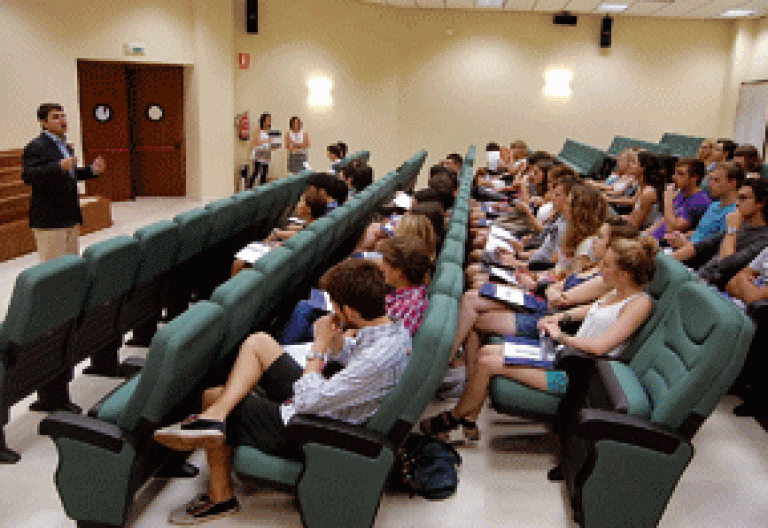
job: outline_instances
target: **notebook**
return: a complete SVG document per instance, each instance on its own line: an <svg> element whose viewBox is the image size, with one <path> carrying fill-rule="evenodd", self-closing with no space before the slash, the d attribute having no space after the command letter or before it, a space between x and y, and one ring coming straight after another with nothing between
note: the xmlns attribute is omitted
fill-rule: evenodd
<svg viewBox="0 0 768 528"><path fill-rule="evenodd" d="M500 280L504 282L515 286L519 285L519 281L517 279L514 272L506 269L490 265L487 265L488 272L492 278Z"/></svg>
<svg viewBox="0 0 768 528"><path fill-rule="evenodd" d="M301 343L292 345L282 346L283 350L297 362L302 368L306 368L307 357L311 349L313 342L309 342L307 343Z"/></svg>
<svg viewBox="0 0 768 528"><path fill-rule="evenodd" d="M508 241L502 238L495 236L491 233L488 237L483 251L493 252L500 248L504 249L510 253L515 253L514 249Z"/></svg>
<svg viewBox="0 0 768 528"><path fill-rule="evenodd" d="M244 261L253 264L258 260L265 255L272 249L270 246L258 242L254 242L249 244L238 252L235 256L236 259Z"/></svg>
<svg viewBox="0 0 768 528"><path fill-rule="evenodd" d="M362 251L364 252L357 252L352 255L353 258L360 258L370 260L380 260L382 257L381 253L377 252L368 252Z"/></svg>
<svg viewBox="0 0 768 528"><path fill-rule="evenodd" d="M504 335L504 341L503 356L505 365L513 365L546 368L550 369L554 367L561 349L562 345L556 347L552 346L551 340L539 341L539 340L508 335Z"/></svg>
<svg viewBox="0 0 768 528"><path fill-rule="evenodd" d="M499 301L519 310L520 309L532 312L547 312L547 301L533 295L518 287L486 283L481 286L479 291L480 295L489 298Z"/></svg>
<svg viewBox="0 0 768 528"><path fill-rule="evenodd" d="M394 197L393 203L398 207L402 209L410 210L412 206L413 202L412 197L408 195L401 191Z"/></svg>
<svg viewBox="0 0 768 528"><path fill-rule="evenodd" d="M517 241L518 239L514 234L501 227L496 225L492 225L489 232L489 236L497 238L508 241Z"/></svg>

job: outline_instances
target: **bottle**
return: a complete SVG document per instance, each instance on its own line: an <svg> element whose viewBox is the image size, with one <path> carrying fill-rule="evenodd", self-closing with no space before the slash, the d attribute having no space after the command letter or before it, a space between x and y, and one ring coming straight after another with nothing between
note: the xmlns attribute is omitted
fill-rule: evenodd
<svg viewBox="0 0 768 528"><path fill-rule="evenodd" d="M542 359L547 360L551 358L554 353L554 342L551 336L549 336L544 330L540 330L540 347L542 354Z"/></svg>

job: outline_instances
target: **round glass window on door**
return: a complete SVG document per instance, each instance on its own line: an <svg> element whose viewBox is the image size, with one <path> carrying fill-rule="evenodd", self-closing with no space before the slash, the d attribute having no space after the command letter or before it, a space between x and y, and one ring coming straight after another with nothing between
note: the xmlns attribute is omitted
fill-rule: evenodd
<svg viewBox="0 0 768 528"><path fill-rule="evenodd" d="M147 106L146 115L149 120L153 122L158 122L162 120L164 116L164 110L160 105L156 104L151 104Z"/></svg>
<svg viewBox="0 0 768 528"><path fill-rule="evenodd" d="M110 121L114 116L114 111L110 105L106 104L97 104L94 108L93 113L95 120L100 123L105 123Z"/></svg>

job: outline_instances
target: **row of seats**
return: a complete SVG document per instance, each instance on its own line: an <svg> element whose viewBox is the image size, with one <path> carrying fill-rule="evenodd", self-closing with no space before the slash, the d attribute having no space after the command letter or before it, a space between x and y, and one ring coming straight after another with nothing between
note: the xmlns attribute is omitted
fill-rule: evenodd
<svg viewBox="0 0 768 528"><path fill-rule="evenodd" d="M171 221L163 221L139 228L133 236L118 236L90 246L79 256L66 256L28 268L17 277L6 317L0 328L0 425L7 423L10 407L36 390L40 400L31 406L33 410L49 410L69 404L67 385L75 366L86 358L92 358L89 373L112 376L135 372L135 366L118 366L118 354L125 333L133 331L135 344L147 346L165 309L170 318L186 309L191 300L208 298L211 291L228 277L233 255L246 242L266 233L291 211L305 187L309 172L304 172L178 215ZM20 457L5 445L4 434L0 431L0 462L16 462ZM367 152L357 154L354 158L367 157Z"/></svg>
<svg viewBox="0 0 768 528"><path fill-rule="evenodd" d="M670 149L671 154L679 158L682 157L697 157L700 146L704 139L704 138L697 137L667 132L669 133L664 133L659 143L666 146Z"/></svg>
<svg viewBox="0 0 768 528"><path fill-rule="evenodd" d="M602 165L605 159L605 153L599 149L567 138L557 158L562 161L575 170L583 176L596 176Z"/></svg>
<svg viewBox="0 0 768 528"><path fill-rule="evenodd" d="M668 156L673 154L671 148L665 144L655 143L637 139L620 136L615 136L606 152L607 155L616 159L620 153L627 149L636 148L646 150L654 154Z"/></svg>
<svg viewBox="0 0 768 528"><path fill-rule="evenodd" d="M580 526L595 527L632 526L636 528L657 526L672 493L693 455L692 438L728 390L743 365L754 331L753 323L741 310L701 282L683 264L660 254L654 276L646 291L654 298L654 312L618 360L587 358L577 354L561 359L558 367L568 372L569 386L566 393L538 391L500 376L492 381L490 391L492 406L500 413L533 417L552 423L562 442L561 466L575 520Z"/></svg>
<svg viewBox="0 0 768 528"><path fill-rule="evenodd" d="M423 151L406 162L400 170L387 175L255 263L253 269L243 271L213 291L210 301L200 301L155 333L143 371L108 396L87 417L58 412L44 420L39 431L54 438L61 458L55 481L67 514L84 526L122 526L135 491L166 463L179 464L178 459L151 439L154 429L184 416L197 406L201 389L219 381L245 337L258 329L274 306L287 304L286 299L312 270L330 265L328 256L344 248L349 238L355 239L366 219L419 171L427 154ZM386 435L405 417L412 424L421 412L412 409L419 391L425 390L424 373L432 368L432 361L414 363L421 354L415 354L401 382L365 428L304 417L297 418L290 429L305 437L310 429L316 442L305 444L306 467L244 447L236 449L234 463L237 471L277 483L296 487L303 518L307 526L370 526L380 495L380 489L371 509L372 486L385 478L395 453ZM457 298L433 294L433 302L416 339L416 349L431 354L450 349L458 311ZM443 373L435 373L435 389ZM423 395L424 404L433 395ZM322 505L314 502L323 497Z"/></svg>

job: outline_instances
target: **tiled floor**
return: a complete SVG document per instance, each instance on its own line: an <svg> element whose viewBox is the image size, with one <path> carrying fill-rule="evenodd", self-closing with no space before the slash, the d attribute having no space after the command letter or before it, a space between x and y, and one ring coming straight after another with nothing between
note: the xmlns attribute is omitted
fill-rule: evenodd
<svg viewBox="0 0 768 528"><path fill-rule="evenodd" d="M489 409L481 415L482 442L475 446L459 447L463 458L458 492L448 500L434 502L403 496L384 496L376 522L376 527L531 527L572 527L562 485L547 482L545 474L553 461L549 442L540 425L498 415ZM736 418L730 411L737 400L727 396L695 438L696 454L678 486L661 523L661 528L716 527L747 527L762 528L768 526L768 434L751 418ZM69 528L76 524L65 516L52 480L58 460L53 442L36 434L42 414L28 411L29 399L13 407L11 423L6 427L8 443L23 455L20 464L0 467L0 528ZM290 495L238 486L242 507L239 514L210 524L219 527L282 527L301 526ZM205 487L206 471L193 480L152 481L139 493L128 526L146 528L166 526L167 513ZM82 238L81 248L117 234L131 234L136 228L201 204L182 199L141 199L134 203L113 204L114 227ZM74 401L87 408L115 385L118 381L77 374L71 389ZM35 253L0 265L0 310L4 316L17 273L36 262ZM143 354L146 350L125 348L124 355ZM196 452L191 461L204 466L204 456ZM432 405L427 414L432 414L440 408Z"/></svg>

